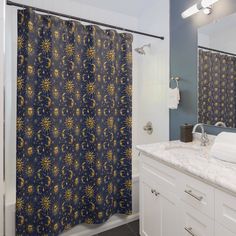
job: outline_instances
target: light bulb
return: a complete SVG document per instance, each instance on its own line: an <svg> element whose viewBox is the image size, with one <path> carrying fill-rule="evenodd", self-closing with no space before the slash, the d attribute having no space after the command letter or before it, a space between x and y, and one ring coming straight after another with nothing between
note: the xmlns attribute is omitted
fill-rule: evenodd
<svg viewBox="0 0 236 236"><path fill-rule="evenodd" d="M186 18L197 13L197 11L198 13L200 9L199 9L197 4L194 5L186 10L182 13L182 18Z"/></svg>
<svg viewBox="0 0 236 236"><path fill-rule="evenodd" d="M210 7L205 8L203 10L204 14L208 15L211 14L212 10L212 8Z"/></svg>
<svg viewBox="0 0 236 236"><path fill-rule="evenodd" d="M201 3L202 7L205 8L206 8L212 5L218 1L219 0L202 0Z"/></svg>

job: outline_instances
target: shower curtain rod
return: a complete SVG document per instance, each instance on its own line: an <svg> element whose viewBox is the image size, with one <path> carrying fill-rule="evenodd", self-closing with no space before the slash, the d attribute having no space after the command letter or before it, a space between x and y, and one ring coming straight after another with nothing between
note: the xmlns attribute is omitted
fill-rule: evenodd
<svg viewBox="0 0 236 236"><path fill-rule="evenodd" d="M198 46L198 48L210 51L212 51L224 54L230 55L236 57L236 54L227 52L225 51L223 51L211 48L200 46Z"/></svg>
<svg viewBox="0 0 236 236"><path fill-rule="evenodd" d="M10 1L11 0L7 0L7 5L12 6L20 7L25 8L30 8L36 11L49 14L67 18L92 24L103 26L108 28L112 28L118 30L120 30L126 32L137 34L149 37L156 38L162 40L164 40L164 37L150 34L142 32L129 29L120 27L118 26L108 24L91 20L77 17L68 15L66 14L56 12L48 10L35 7L28 5L26 5Z"/></svg>

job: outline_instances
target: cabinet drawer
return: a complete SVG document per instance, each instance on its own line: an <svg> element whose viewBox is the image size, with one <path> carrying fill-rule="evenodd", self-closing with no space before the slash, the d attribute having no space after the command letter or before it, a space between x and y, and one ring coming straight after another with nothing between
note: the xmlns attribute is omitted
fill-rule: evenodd
<svg viewBox="0 0 236 236"><path fill-rule="evenodd" d="M236 234L233 233L227 229L221 226L220 224L216 223L215 226L215 236L235 236Z"/></svg>
<svg viewBox="0 0 236 236"><path fill-rule="evenodd" d="M182 221L182 225L181 223L182 231L181 236L214 236L214 221L208 217L201 213L191 206L187 205L186 203L182 202L182 207L181 212L182 210L182 217L181 215Z"/></svg>
<svg viewBox="0 0 236 236"><path fill-rule="evenodd" d="M159 163L156 166L157 162L155 160L155 165L153 164L151 158L150 160L144 161L142 162L140 170L140 174L141 176L144 175L151 180L153 180L159 188L164 188L166 191L175 192L176 194L177 190L177 172L173 169L163 165Z"/></svg>
<svg viewBox="0 0 236 236"><path fill-rule="evenodd" d="M220 191L216 189L215 192L215 215L216 221L224 226L234 233L236 233L236 197L235 197L224 192Z"/></svg>
<svg viewBox="0 0 236 236"><path fill-rule="evenodd" d="M180 178L179 176L180 182L180 186L179 190L180 198L187 204L188 204L196 209L202 213L210 217L210 218L214 218L214 188L196 179L184 174L180 173Z"/></svg>

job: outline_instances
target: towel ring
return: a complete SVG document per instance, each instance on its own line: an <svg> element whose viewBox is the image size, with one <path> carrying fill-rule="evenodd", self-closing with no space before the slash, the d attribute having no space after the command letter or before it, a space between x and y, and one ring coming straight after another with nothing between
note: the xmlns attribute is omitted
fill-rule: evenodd
<svg viewBox="0 0 236 236"><path fill-rule="evenodd" d="M171 81L172 80L176 81L177 88L179 88L179 85L180 77L171 77Z"/></svg>

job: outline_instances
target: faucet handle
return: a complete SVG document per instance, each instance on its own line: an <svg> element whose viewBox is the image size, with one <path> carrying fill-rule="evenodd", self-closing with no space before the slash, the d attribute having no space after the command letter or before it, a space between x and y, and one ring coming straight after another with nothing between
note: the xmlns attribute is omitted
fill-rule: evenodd
<svg viewBox="0 0 236 236"><path fill-rule="evenodd" d="M146 122L148 123L143 127L144 131L146 131L150 136L153 132L153 127L152 122L148 121L150 122Z"/></svg>
<svg viewBox="0 0 236 236"><path fill-rule="evenodd" d="M208 143L209 141L209 140L208 136L206 132L204 132L204 138L205 138Z"/></svg>
<svg viewBox="0 0 236 236"><path fill-rule="evenodd" d="M201 137L201 145L203 146L207 146L205 145L209 143L209 139L207 134L205 131Z"/></svg>

